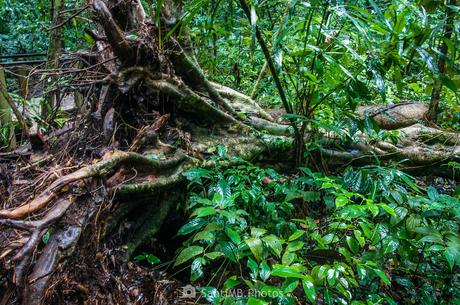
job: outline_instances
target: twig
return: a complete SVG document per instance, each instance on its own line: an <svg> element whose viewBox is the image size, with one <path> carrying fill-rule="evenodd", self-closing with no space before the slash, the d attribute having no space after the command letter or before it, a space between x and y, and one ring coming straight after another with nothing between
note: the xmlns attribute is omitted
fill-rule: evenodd
<svg viewBox="0 0 460 305"><path fill-rule="evenodd" d="M86 6L80 9L75 13L73 14L67 19L59 24L56 25L48 29L45 30L47 31L51 31L60 27L61 27L67 23L75 17L84 11L89 8L89 5L86 5Z"/></svg>

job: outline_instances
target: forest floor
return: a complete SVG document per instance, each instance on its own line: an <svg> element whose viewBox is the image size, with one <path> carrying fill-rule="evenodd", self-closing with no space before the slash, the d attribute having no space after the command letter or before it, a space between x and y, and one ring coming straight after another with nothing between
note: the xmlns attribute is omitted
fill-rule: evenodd
<svg viewBox="0 0 460 305"><path fill-rule="evenodd" d="M125 222L110 238L108 242L98 242L100 233L94 220L84 232L75 253L55 271L61 273L60 280L51 284L44 295L46 299L54 300L54 303L45 303L50 305L75 304L176 304L208 304L203 298L188 298L183 297L184 289L188 284L188 269L173 273L166 263L152 268L148 263L134 260L125 263L122 259L124 248L122 239L129 230L130 221ZM64 153L62 149L43 163L32 164L19 156L19 160L2 161L0 165L0 195L1 209L11 208L15 203L26 201L30 195L30 188L38 188L53 176L60 177L69 173L89 162L92 158L84 157L78 159L68 158L64 166L57 166L60 160L64 160ZM175 237L176 231L184 224L185 219L173 212L164 223L160 232L137 252L151 253L161 258L164 262L170 261L176 249L181 246L182 240ZM16 304L15 288L11 286L12 268L2 269L8 265L1 263L0 268L0 290L4 292L0 297L0 305ZM439 193L451 193L458 185L457 181L439 177L423 176L417 178L416 183L423 188L430 186L435 187ZM0 244L9 246L21 239L21 231L1 230L0 235ZM204 279L194 285L205 286L213 279L220 278L218 273L205 275ZM72 187L80 187L83 193L85 188L82 184ZM44 248L45 237L38 250ZM8 253L3 253L0 260L4 260ZM297 217L302 217L300 210L295 213ZM68 214L65 218L71 218L78 215ZM91 153L101 154L96 150ZM106 208L101 206L101 213ZM221 275L228 271L223 270Z"/></svg>

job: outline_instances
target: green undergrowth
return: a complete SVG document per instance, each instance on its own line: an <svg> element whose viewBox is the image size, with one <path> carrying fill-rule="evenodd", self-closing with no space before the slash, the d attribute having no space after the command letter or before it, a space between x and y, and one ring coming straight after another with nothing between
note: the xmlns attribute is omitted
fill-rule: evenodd
<svg viewBox="0 0 460 305"><path fill-rule="evenodd" d="M396 169L373 166L347 169L341 177L327 176L303 167L298 175L285 176L269 168L262 168L249 163L241 163L242 165L226 168L207 169L193 168L186 173L190 190L186 207L191 217L177 234L187 238L175 259L175 266L190 268L190 284L197 286L202 298L213 304L295 304L314 303L337 304L458 304L460 300L459 270L460 256L460 204L458 191L448 195L439 193L433 186L423 190L414 182L414 178ZM220 148L219 156L226 159L225 149Z"/></svg>

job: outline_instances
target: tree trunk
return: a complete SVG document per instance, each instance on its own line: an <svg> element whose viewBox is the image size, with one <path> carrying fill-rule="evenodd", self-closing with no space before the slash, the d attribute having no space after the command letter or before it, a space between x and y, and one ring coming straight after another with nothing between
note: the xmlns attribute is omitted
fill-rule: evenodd
<svg viewBox="0 0 460 305"><path fill-rule="evenodd" d="M0 141L0 142L4 148L6 146L7 151L13 150L16 146L16 141L13 122L11 113L12 111L6 98L0 93L0 125L3 130L7 129L6 136L6 141ZM0 86L6 88L6 81L5 76L4 69L0 67Z"/></svg>
<svg viewBox="0 0 460 305"><path fill-rule="evenodd" d="M26 100L28 99L29 92L28 91L28 76L27 69L23 66L19 66L17 70L19 87L20 87L20 96Z"/></svg>
<svg viewBox="0 0 460 305"><path fill-rule="evenodd" d="M251 92L250 97L252 99L256 98L255 97L261 82L264 77L266 73L267 66L267 62L265 61L258 75L258 77L254 86Z"/></svg>
<svg viewBox="0 0 460 305"><path fill-rule="evenodd" d="M445 40L450 40L452 35L456 13L453 7L455 7L457 0L448 0L446 7L446 19L444 24L443 33L443 38L439 50L440 55L438 61L438 67L440 77L445 73L446 67L446 61L445 59L448 55L448 46ZM433 123L436 123L439 110L439 104L443 86L440 79L436 79L433 85L428 115L427 116L428 120Z"/></svg>
<svg viewBox="0 0 460 305"><path fill-rule="evenodd" d="M58 78L55 71L59 66L62 47L63 21L62 13L64 6L64 0L51 0L52 28L48 48L46 69L50 70L50 76L46 85L45 91L46 91L44 104L42 104L41 115L44 121L49 121L49 117L57 103L57 92L55 88L57 84Z"/></svg>

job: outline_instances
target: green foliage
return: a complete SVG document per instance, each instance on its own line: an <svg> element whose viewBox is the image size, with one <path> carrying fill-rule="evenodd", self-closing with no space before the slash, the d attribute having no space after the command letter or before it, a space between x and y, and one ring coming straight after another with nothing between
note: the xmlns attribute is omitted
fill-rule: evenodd
<svg viewBox="0 0 460 305"><path fill-rule="evenodd" d="M12 53L33 52L38 52L46 50L48 39L47 35L43 35L43 25L48 24L49 1L26 1L2 0L0 3L0 52L8 54Z"/></svg>
<svg viewBox="0 0 460 305"><path fill-rule="evenodd" d="M9 139L11 129L17 126L17 122L13 122L15 121L11 122L0 122L0 143L7 143Z"/></svg>
<svg viewBox="0 0 460 305"><path fill-rule="evenodd" d="M314 303L320 299L329 304L339 303L348 304L413 303L434 304L459 302L460 290L457 276L460 262L460 201L431 187L425 191L415 184L413 178L396 169L378 167L348 168L342 177L328 177L305 168L299 177L286 177L270 169L264 169L247 163L237 166L213 170L193 169L186 173L191 191L188 201L188 209L191 215L190 221L182 227L178 234L189 237L176 260L176 265L188 263L191 267L191 281L202 281L207 268L214 268L218 263L225 267L225 277L218 286L203 285L201 294L212 304L279 304ZM251 291L252 295L235 296L236 289Z"/></svg>
<svg viewBox="0 0 460 305"><path fill-rule="evenodd" d="M254 24L258 26L271 50L290 102L299 115L325 123L336 122L359 105L380 102L394 103L404 100L429 101L434 80L439 80L444 86L442 98L443 111L441 117L444 126L458 129L460 74L458 44L458 30L460 26L458 18L454 21L454 35L449 39L443 37L443 27L446 21L444 12L448 9L442 1L410 1L402 0L384 1L290 1L288 8L285 1L252 1L254 17L249 23L240 8L232 1L215 1L209 6L203 5L201 11L195 11L195 18L191 24L190 35L197 46L197 55L201 65L205 67L212 78L250 94L265 60L263 54L255 45ZM266 106L279 106L279 100L271 76L263 77L257 94ZM446 71L441 74L438 68L438 61L441 57L446 61ZM448 45L447 56L440 54L439 47L441 40Z"/></svg>
<svg viewBox="0 0 460 305"><path fill-rule="evenodd" d="M161 262L159 258L151 254L145 253L143 253L133 258L138 261L145 261L149 263L151 265L155 265Z"/></svg>
<svg viewBox="0 0 460 305"><path fill-rule="evenodd" d="M5 54L16 54L42 52L46 52L50 33L47 29L51 27L50 1L46 0L40 0L36 1L0 0L0 53ZM85 48L92 43L89 37L83 31L85 27L90 27L86 19L74 18L64 26L64 36L63 41L64 47L68 50L75 50ZM65 9L72 10L85 5L85 1L79 0L73 0L71 1L65 1ZM87 13L82 13L83 16Z"/></svg>

